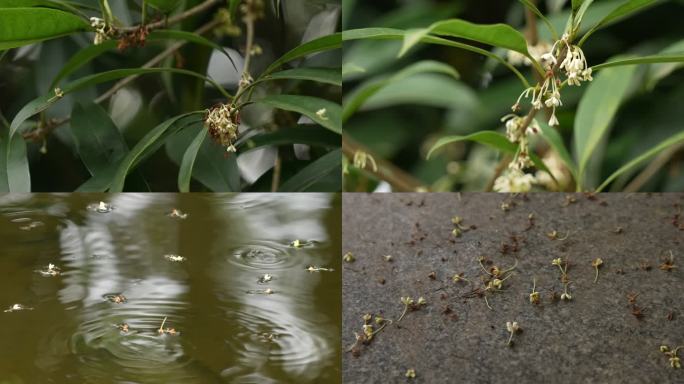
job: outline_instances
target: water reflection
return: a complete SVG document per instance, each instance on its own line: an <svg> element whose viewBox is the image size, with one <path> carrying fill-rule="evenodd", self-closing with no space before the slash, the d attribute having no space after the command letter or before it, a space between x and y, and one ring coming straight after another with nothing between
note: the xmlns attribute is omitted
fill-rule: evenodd
<svg viewBox="0 0 684 384"><path fill-rule="evenodd" d="M339 327L341 305L339 255L339 199L336 195L316 194L271 195L163 194L74 195L0 195L0 237L5 255L0 261L0 269L12 277L0 280L0 307L9 308L17 302L34 310L0 313L0 339L11 345L22 345L10 354L5 347L0 349L0 371L23 382L79 383L88 382L199 383L340 382ZM52 263L60 274L46 279L33 272ZM310 273L305 269L310 265L332 268L334 272ZM296 238L308 246L294 248L290 244ZM32 222L42 222L29 230L20 228Z"/></svg>

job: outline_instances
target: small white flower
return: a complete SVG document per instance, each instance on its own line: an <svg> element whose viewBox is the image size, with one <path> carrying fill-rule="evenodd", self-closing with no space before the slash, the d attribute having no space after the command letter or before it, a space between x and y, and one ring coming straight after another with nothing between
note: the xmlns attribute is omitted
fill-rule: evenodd
<svg viewBox="0 0 684 384"><path fill-rule="evenodd" d="M327 112L326 108L321 108L323 109L319 109L316 113L317 116L323 120L328 120L327 113Z"/></svg>
<svg viewBox="0 0 684 384"><path fill-rule="evenodd" d="M566 300L570 301L572 298L572 296L568 293L565 293L561 294L561 300Z"/></svg>
<svg viewBox="0 0 684 384"><path fill-rule="evenodd" d="M554 111L551 116L548 123L549 126L558 126L559 124L559 122L555 114L555 111Z"/></svg>
<svg viewBox="0 0 684 384"><path fill-rule="evenodd" d="M170 261L175 262L183 262L187 259L185 257L178 255L170 254L166 254L168 255L164 255L164 258Z"/></svg>
<svg viewBox="0 0 684 384"><path fill-rule="evenodd" d="M557 64L557 60L555 56L554 56L552 52L549 52L542 55L541 58L544 61L550 63L550 66L553 66Z"/></svg>

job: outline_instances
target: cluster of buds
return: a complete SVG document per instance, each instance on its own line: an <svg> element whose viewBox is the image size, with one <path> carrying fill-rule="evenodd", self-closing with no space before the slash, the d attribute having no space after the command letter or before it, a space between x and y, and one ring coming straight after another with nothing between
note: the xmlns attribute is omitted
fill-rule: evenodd
<svg viewBox="0 0 684 384"><path fill-rule="evenodd" d="M512 344L512 339L514 334L521 331L521 329L518 324L517 322L506 322L506 328L510 335L507 344L509 346L513 345Z"/></svg>
<svg viewBox="0 0 684 384"><path fill-rule="evenodd" d="M405 315L409 310L413 311L417 310L426 305L427 305L427 300L420 296L416 303L412 297L406 296L408 297L401 297L400 300L403 305L404 305L404 309L402 313L398 319L397 322L401 321Z"/></svg>
<svg viewBox="0 0 684 384"><path fill-rule="evenodd" d="M496 179L493 187L496 192L526 192L530 190L532 185L537 182L535 176L524 172L525 169L533 165L529 155L529 135L537 135L540 131L540 127L537 121L533 119L527 124L524 118L514 114L509 114L504 116L501 120L505 125L506 129L506 135L509 141L518 144L519 149L514 159L509 163L508 168L503 174ZM521 98L526 94L534 93L533 89L529 88L522 93ZM514 105L514 109L518 108Z"/></svg>
<svg viewBox="0 0 684 384"><path fill-rule="evenodd" d="M93 43L96 45L102 44L104 41L108 40L112 31L111 27L107 24L105 20L100 18L94 17L90 18L91 25L95 31L95 37Z"/></svg>
<svg viewBox="0 0 684 384"><path fill-rule="evenodd" d="M263 18L265 14L263 9L265 9L263 0L247 0L239 7L243 15L243 21L247 22L257 20Z"/></svg>
<svg viewBox="0 0 684 384"><path fill-rule="evenodd" d="M361 169L366 169L367 165L370 167L368 168L374 172L377 172L378 170L377 164L373 156L362 150L358 150L354 153L353 160L353 164L356 168Z"/></svg>
<svg viewBox="0 0 684 384"><path fill-rule="evenodd" d="M360 344L367 345L371 342L375 335L382 331L387 325L392 323L392 320L386 319L381 316L368 313L363 316L363 320L362 333L355 332L355 342L347 351L352 353L355 357L360 354Z"/></svg>
<svg viewBox="0 0 684 384"><path fill-rule="evenodd" d="M565 263L561 258L557 258L552 260L552 265L558 266L561 273L560 279L564 286L564 291L561 295L561 300L565 300L569 301L572 300L572 296L567 292L568 286L570 281L567 275L568 263L566 259Z"/></svg>
<svg viewBox="0 0 684 384"><path fill-rule="evenodd" d="M237 152L234 144L237 139L239 132L238 128L240 123L239 112L237 109L227 104L221 104L208 110L205 119L205 125L209 131L210 134L216 142L225 147L227 152Z"/></svg>

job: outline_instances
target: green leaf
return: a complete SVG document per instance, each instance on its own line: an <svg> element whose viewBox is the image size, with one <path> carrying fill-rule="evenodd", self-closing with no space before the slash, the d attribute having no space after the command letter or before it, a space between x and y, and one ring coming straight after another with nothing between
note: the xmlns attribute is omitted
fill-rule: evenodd
<svg viewBox="0 0 684 384"><path fill-rule="evenodd" d="M648 56L611 60L593 67L592 70L599 70L611 67L652 63L673 63L684 62L684 52L679 53L665 54L659 54Z"/></svg>
<svg viewBox="0 0 684 384"><path fill-rule="evenodd" d="M334 173L341 174L341 149L337 149L321 157L305 167L281 185L279 192L301 192L306 190L320 180Z"/></svg>
<svg viewBox="0 0 684 384"><path fill-rule="evenodd" d="M522 34L507 24L493 24L489 25L477 24L458 19L439 21L424 29L407 31L404 37L404 43L399 54L400 57L426 36L430 34L454 37L466 39L519 52L529 57L525 38Z"/></svg>
<svg viewBox="0 0 684 384"><path fill-rule="evenodd" d="M589 85L579 103L574 123L574 143L578 172L577 187L581 189L584 179L584 174L590 159L599 142L607 132L622 100L626 95L636 68L632 66L626 66L606 70L599 74Z"/></svg>
<svg viewBox="0 0 684 384"><path fill-rule="evenodd" d="M584 1L585 0L572 0L571 3L571 8L573 12L576 12L580 7Z"/></svg>
<svg viewBox="0 0 684 384"><path fill-rule="evenodd" d="M626 17L632 13L654 5L661 0L627 0L602 19L588 31L584 35L581 39L578 44L580 46L584 43L587 38L593 34L596 30L625 17Z"/></svg>
<svg viewBox="0 0 684 384"><path fill-rule="evenodd" d="M241 187L240 182L240 172L237 165L237 156L234 154L227 153L225 148L214 141L205 139L198 150L192 170L192 179L196 180L213 192L233 192L240 191ZM166 152L170 159L180 167L183 162L183 157L192 143L196 138L200 130L206 130L201 123L196 125L183 129L172 135L165 142Z"/></svg>
<svg viewBox="0 0 684 384"><path fill-rule="evenodd" d="M129 69L118 69L87 76L66 84L62 89L64 95L68 94L86 87L110 81L129 76L168 72L186 75L196 77L204 80L212 84L228 98L231 97L223 88L214 81L203 75L191 71L174 68L133 68ZM17 114L12 121L10 129L10 136L14 135L22 123L32 116L43 111L61 99L52 93L37 98L26 104Z"/></svg>
<svg viewBox="0 0 684 384"><path fill-rule="evenodd" d="M421 43L435 44L453 47L462 49L477 53L491 58L498 61L514 73L526 88L530 87L529 83L523 75L513 66L506 60L499 56L486 50L466 44L433 36L425 36L420 39ZM343 41L362 40L366 39L375 40L397 40L404 39L407 33L406 31L389 28L364 28L345 31L342 34Z"/></svg>
<svg viewBox="0 0 684 384"><path fill-rule="evenodd" d="M118 44L118 40L105 40L102 44L96 45L90 45L74 54L64 66L60 70L51 83L51 88L56 87L60 81L86 64L103 54L107 52L115 50ZM237 71L237 69L232 58L225 49L219 45L199 35L193 33L177 30L154 30L147 38L148 41L182 40L210 47L219 51L226 55Z"/></svg>
<svg viewBox="0 0 684 384"><path fill-rule="evenodd" d="M647 71L645 81L648 89L652 90L658 82L679 68L680 68L684 65L681 61L676 63L670 63L654 64L650 65ZM682 55L684 58L684 39L672 44L660 52L660 54L669 54L679 52L683 52Z"/></svg>
<svg viewBox="0 0 684 384"><path fill-rule="evenodd" d="M334 33L336 34L327 35L302 44L288 52L271 64L262 74L262 76L270 73L285 63L315 53L340 48L342 43L342 37L341 33Z"/></svg>
<svg viewBox="0 0 684 384"><path fill-rule="evenodd" d="M387 78L370 80L362 84L353 90L343 101L343 109L342 118L343 122L348 120L363 104L367 100L385 87L416 74L429 72L446 74L455 78L459 77L457 72L453 67L440 62L427 60L415 63L401 70Z"/></svg>
<svg viewBox="0 0 684 384"><path fill-rule="evenodd" d="M146 0L146 3L155 8L163 12L163 13L167 13L177 8L180 3L180 0Z"/></svg>
<svg viewBox="0 0 684 384"><path fill-rule="evenodd" d="M518 0L522 3L541 20L545 23L550 32L552 36L554 41L558 39L558 33L554 27L547 18L543 15L532 1L528 0Z"/></svg>
<svg viewBox="0 0 684 384"><path fill-rule="evenodd" d="M22 136L18 135L10 139L8 135L8 131L4 128L0 128L0 192L31 192L31 181L28 160L26 154L26 144Z"/></svg>
<svg viewBox="0 0 684 384"><path fill-rule="evenodd" d="M292 79L299 80L307 80L340 86L342 86L342 76L339 68L314 68L300 67L302 68L297 68L280 71L265 76L261 78L255 83L263 81L272 80Z"/></svg>
<svg viewBox="0 0 684 384"><path fill-rule="evenodd" d="M481 131L465 136L449 136L439 139L430 150L426 158L429 159L435 151L445 145L456 142L465 141L473 141L487 146L506 153L515 154L518 150L518 145L508 140L505 135L494 131ZM530 152L530 157L536 168L546 172L553 178L555 179L546 166L536 154Z"/></svg>
<svg viewBox="0 0 684 384"><path fill-rule="evenodd" d="M183 156L178 176L178 187L180 192L190 192L190 184L193 168L199 151L208 134L208 130L201 127L195 138L188 147Z"/></svg>
<svg viewBox="0 0 684 384"><path fill-rule="evenodd" d="M84 164L92 175L99 174L124 157L128 150L127 146L119 130L104 109L97 104L90 102L84 105L76 104L72 108L70 129L76 148Z"/></svg>
<svg viewBox="0 0 684 384"><path fill-rule="evenodd" d="M573 176L573 178L577 179L577 169L568 150L563 142L562 138L555 128L551 127L544 121L537 121L541 129L541 135L550 146L554 149Z"/></svg>
<svg viewBox="0 0 684 384"><path fill-rule="evenodd" d="M41 41L61 37L79 31L89 30L90 26L85 20L72 14L59 10L47 8L0 8L0 50L19 47Z"/></svg>
<svg viewBox="0 0 684 384"><path fill-rule="evenodd" d="M454 110L459 109L463 110L468 109L473 110L477 107L479 102L475 93L470 87L450 77L433 73L416 73L411 76L392 82L376 92L365 101L361 109L368 110L383 108L399 105L419 105L450 109Z"/></svg>
<svg viewBox="0 0 684 384"><path fill-rule="evenodd" d="M342 130L341 117L341 106L335 103L324 99L309 96L287 95L271 95L254 102L264 104L281 109L296 112L304 115L308 117L318 124L335 132L341 134Z"/></svg>
<svg viewBox="0 0 684 384"><path fill-rule="evenodd" d="M277 146L295 144L303 144L328 148L335 148L341 145L340 136L326 129L317 126L303 125L299 125L301 126L281 128L273 132L269 132L255 135L241 142L237 145L238 153L245 153L264 146Z"/></svg>
<svg viewBox="0 0 684 384"><path fill-rule="evenodd" d="M149 149L158 148L168 136L168 132L172 127L182 125L187 123L192 124L201 121L200 115L204 114L204 111L196 111L177 116L167 120L150 131L137 143L120 163L113 177L109 190L114 193L123 191L126 177L130 172L140 161L145 153L149 153ZM186 118L194 116L194 119L186 119Z"/></svg>
<svg viewBox="0 0 684 384"><path fill-rule="evenodd" d="M45 7L58 9L62 10L86 17L78 8L66 2L61 1L45 0L2 0L0 3L0 8L20 8L41 7Z"/></svg>
<svg viewBox="0 0 684 384"><path fill-rule="evenodd" d="M607 178L595 191L600 192L605 188L613 181L622 174L638 166L647 160L657 155L669 147L682 143L684 143L684 132L681 132L663 141L654 147L633 159L621 167Z"/></svg>
<svg viewBox="0 0 684 384"><path fill-rule="evenodd" d="M426 158L429 159L435 151L447 144L463 141L473 141L507 153L516 153L518 146L510 141L503 135L497 132L491 131L481 131L465 136L448 136L438 139L429 151Z"/></svg>

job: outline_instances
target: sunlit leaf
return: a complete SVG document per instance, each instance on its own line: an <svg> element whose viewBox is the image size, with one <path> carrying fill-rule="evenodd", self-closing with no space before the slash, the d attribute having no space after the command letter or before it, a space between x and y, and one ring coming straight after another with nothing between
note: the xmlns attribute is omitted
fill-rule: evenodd
<svg viewBox="0 0 684 384"><path fill-rule="evenodd" d="M61 37L75 32L88 30L90 26L84 19L73 14L56 9L44 8L0 8L0 50L18 47L49 39Z"/></svg>
<svg viewBox="0 0 684 384"><path fill-rule="evenodd" d="M467 21L458 19L439 21L424 29L414 30L407 31L404 37L404 43L399 54L400 57L429 34L435 35L461 38L478 42L519 52L529 57L525 38L522 34L507 24L492 24L488 25L471 23Z"/></svg>
<svg viewBox="0 0 684 384"><path fill-rule="evenodd" d="M28 160L26 154L26 143L21 135L17 135L9 140L8 131L4 128L0 128L0 192L31 192L31 181Z"/></svg>
<svg viewBox="0 0 684 384"><path fill-rule="evenodd" d="M636 57L612 60L606 62L592 67L592 70L600 70L606 68L620 66L641 64L654 63L679 63L684 62L684 52L679 53L666 54L666 53L653 55L640 57Z"/></svg>
<svg viewBox="0 0 684 384"><path fill-rule="evenodd" d="M334 133L327 129L316 126L301 125L301 126L281 128L273 132L268 132L255 135L248 138L242 141L237 145L238 153L241 154L266 146L276 146L296 144L302 144L327 148L333 148L341 146L341 140L339 135Z"/></svg>

